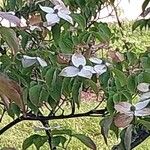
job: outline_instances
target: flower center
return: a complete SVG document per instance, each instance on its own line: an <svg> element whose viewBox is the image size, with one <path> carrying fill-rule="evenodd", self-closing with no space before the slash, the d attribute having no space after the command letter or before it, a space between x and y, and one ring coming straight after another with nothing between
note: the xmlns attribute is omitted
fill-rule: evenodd
<svg viewBox="0 0 150 150"><path fill-rule="evenodd" d="M136 109L135 106L131 106L130 109L133 113Z"/></svg>
<svg viewBox="0 0 150 150"><path fill-rule="evenodd" d="M105 65L106 64L104 60L103 59L101 64Z"/></svg>
<svg viewBox="0 0 150 150"><path fill-rule="evenodd" d="M54 12L54 14L57 14L58 13L58 9L55 9Z"/></svg>
<svg viewBox="0 0 150 150"><path fill-rule="evenodd" d="M83 69L83 65L79 65L78 69L79 67L79 71L81 71Z"/></svg>

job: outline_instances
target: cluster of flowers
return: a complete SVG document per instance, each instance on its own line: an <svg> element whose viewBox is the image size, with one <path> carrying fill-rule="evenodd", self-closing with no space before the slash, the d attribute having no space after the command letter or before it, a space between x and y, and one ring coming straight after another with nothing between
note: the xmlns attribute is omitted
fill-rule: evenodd
<svg viewBox="0 0 150 150"><path fill-rule="evenodd" d="M115 125L120 128L124 128L128 126L129 126L129 124L133 121L134 117L138 117L149 116L150 114L150 110L149 106L150 100L150 84L148 83L140 83L137 87L137 88L142 94L141 93L139 102L134 105L131 104L127 102L120 102L114 106L114 107L118 113L115 117L114 120Z"/></svg>
<svg viewBox="0 0 150 150"><path fill-rule="evenodd" d="M68 77L73 77L78 76L88 78L90 79L94 73L100 75L107 71L107 66L109 65L108 63L104 63L101 59L94 57L89 58L90 61L96 65L92 66L86 65L86 58L80 53L74 53L71 58L71 61L72 65L70 66L65 67L60 73L59 75L61 76ZM36 63L40 64L43 67L47 66L47 64L44 60L39 57L32 57L24 55L22 59L22 63L24 68L29 67Z"/></svg>
<svg viewBox="0 0 150 150"><path fill-rule="evenodd" d="M93 68L93 66L86 65L86 60L84 56L80 53L74 53L71 58L72 66L65 67L62 71L61 70L60 76L71 77L79 76L87 78L91 79L89 78L91 78L93 74L97 74L100 75L107 71L107 66L108 64L103 62L101 59L94 57L89 58L90 61L95 64Z"/></svg>
<svg viewBox="0 0 150 150"><path fill-rule="evenodd" d="M59 23L61 18L67 21L72 24L73 24L73 20L71 16L70 17L71 12L70 12L68 7L66 7L64 3L60 0L54 0L50 1L54 4L54 8L43 6L39 5L39 6L41 9L43 11L47 13L45 16L47 22L44 24L43 25L49 29L51 29L51 26L56 25L54 24ZM40 27L36 26L28 24L27 23L26 19L21 16L21 19L14 15L16 14L13 12L0 12L0 22L1 26L6 27L25 27L29 26L31 30L33 30ZM45 67L47 64L44 60L38 57L32 57L24 55L22 59L23 68L24 67L29 67L34 64L37 63L38 63L43 67Z"/></svg>

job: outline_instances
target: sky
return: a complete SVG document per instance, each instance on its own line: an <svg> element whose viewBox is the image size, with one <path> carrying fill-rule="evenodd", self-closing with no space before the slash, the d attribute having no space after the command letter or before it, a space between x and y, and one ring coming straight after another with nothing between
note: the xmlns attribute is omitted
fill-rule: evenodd
<svg viewBox="0 0 150 150"><path fill-rule="evenodd" d="M145 1L143 0L117 0L115 4L115 6L119 6L118 7L119 18L122 20L127 20L129 21L136 20L142 12L142 7L141 7L143 2ZM100 15L101 16L99 17L104 19L99 19L99 21L108 22L112 22L116 21L116 17L115 16L113 12L113 14L114 16L109 17L105 18L102 18L108 15L111 12L112 8L110 7L106 7L108 8L103 9Z"/></svg>

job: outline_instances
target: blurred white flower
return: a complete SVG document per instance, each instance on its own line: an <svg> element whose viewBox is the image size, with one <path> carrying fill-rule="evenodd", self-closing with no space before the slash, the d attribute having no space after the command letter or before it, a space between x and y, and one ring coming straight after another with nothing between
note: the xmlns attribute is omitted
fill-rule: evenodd
<svg viewBox="0 0 150 150"><path fill-rule="evenodd" d="M73 54L71 59L72 63L75 66L70 66L66 67L61 71L60 76L71 77L79 76L83 77L91 79L89 78L91 78L93 73L95 73L93 67L91 66L86 66L86 61L85 57L82 54L76 53L74 54Z"/></svg>
<svg viewBox="0 0 150 150"><path fill-rule="evenodd" d="M16 14L13 12L0 12L0 22L1 26L8 27L26 27L27 26L26 21L22 16L21 19L14 15Z"/></svg>
<svg viewBox="0 0 150 150"><path fill-rule="evenodd" d="M123 128L128 126L131 122L132 121L134 116L146 116L150 115L150 108L146 108L147 105L149 104L150 100L146 100L144 101L136 103L138 104L132 105L130 103L126 102L120 102L113 107L120 113L114 118L114 122L117 127L123 127Z"/></svg>
<svg viewBox="0 0 150 150"><path fill-rule="evenodd" d="M46 19L49 26L53 26L55 24L60 22L60 18L61 18L67 21L72 24L73 24L73 20L71 16L70 15L71 12L70 12L68 8L63 5L56 5L54 8L48 7L43 6L39 5L41 9L42 10L47 13L46 15Z"/></svg>
<svg viewBox="0 0 150 150"><path fill-rule="evenodd" d="M52 127L40 126L36 127L35 125L34 130L35 132L45 130L49 130L60 129L62 127L58 126Z"/></svg>
<svg viewBox="0 0 150 150"><path fill-rule="evenodd" d="M150 99L150 92L147 92L140 95L140 101L144 101Z"/></svg>
<svg viewBox="0 0 150 150"><path fill-rule="evenodd" d="M110 64L106 63L102 63L104 62L100 59L95 57L92 57L88 59L93 63L97 65L94 66L95 74L96 72L99 76L100 75L106 72L107 70L107 66Z"/></svg>
<svg viewBox="0 0 150 150"><path fill-rule="evenodd" d="M139 85L138 83L137 89L141 92L146 93L144 92L149 92L150 90L150 84L148 83L140 83Z"/></svg>
<svg viewBox="0 0 150 150"><path fill-rule="evenodd" d="M46 67L47 65L46 61L39 57L32 57L25 55L23 55L23 57L21 61L22 61L22 64L24 68L30 67L31 66L35 64L36 63L40 64L42 67Z"/></svg>

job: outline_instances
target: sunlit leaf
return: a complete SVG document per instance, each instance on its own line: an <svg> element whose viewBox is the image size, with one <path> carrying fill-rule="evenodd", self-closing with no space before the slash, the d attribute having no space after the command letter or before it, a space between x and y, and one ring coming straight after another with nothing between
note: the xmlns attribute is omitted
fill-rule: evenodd
<svg viewBox="0 0 150 150"><path fill-rule="evenodd" d="M101 120L100 124L101 126L101 132L104 138L106 144L109 144L107 143L108 133L110 129L110 127L113 121L113 117L109 116L107 117L105 117L105 118Z"/></svg>
<svg viewBox="0 0 150 150"><path fill-rule="evenodd" d="M132 125L131 125L128 127L127 128L125 132L124 143L124 147L125 145L126 150L131 150L132 134Z"/></svg>
<svg viewBox="0 0 150 150"><path fill-rule="evenodd" d="M11 49L12 53L15 54L19 51L19 41L17 37L16 38L16 34L14 30L9 28L4 27L0 27L0 33L2 37L7 43Z"/></svg>
<svg viewBox="0 0 150 150"><path fill-rule="evenodd" d="M92 149L92 150L96 150L97 149L95 144L90 137L87 136L82 134L73 134L73 137L75 137L80 140L80 141L88 147Z"/></svg>

